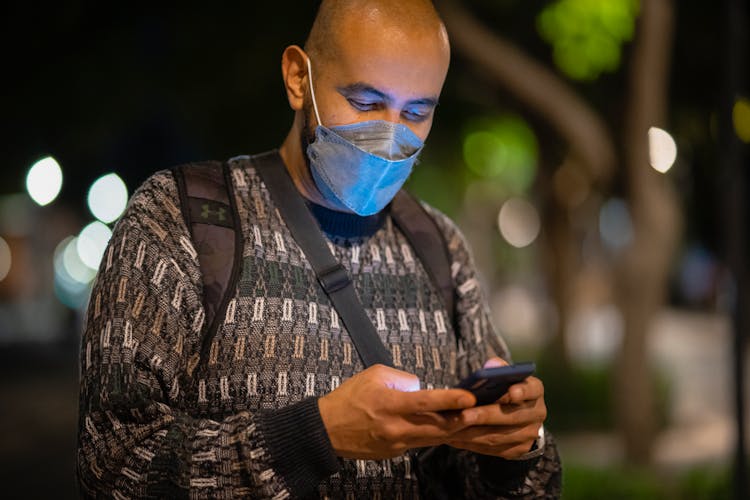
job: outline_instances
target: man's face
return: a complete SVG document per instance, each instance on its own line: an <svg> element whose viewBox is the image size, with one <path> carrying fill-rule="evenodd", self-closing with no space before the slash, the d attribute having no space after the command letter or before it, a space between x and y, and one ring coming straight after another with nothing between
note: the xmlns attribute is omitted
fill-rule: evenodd
<svg viewBox="0 0 750 500"><path fill-rule="evenodd" d="M335 57L318 61L312 59L312 82L322 124L328 127L372 120L384 120L405 125L424 141L427 137L432 125L435 109L447 72L449 61L448 44L443 32L406 33L400 28L379 26L376 22L348 23L340 31ZM308 91L304 104L305 122L304 138L311 142L316 122L311 97Z"/></svg>

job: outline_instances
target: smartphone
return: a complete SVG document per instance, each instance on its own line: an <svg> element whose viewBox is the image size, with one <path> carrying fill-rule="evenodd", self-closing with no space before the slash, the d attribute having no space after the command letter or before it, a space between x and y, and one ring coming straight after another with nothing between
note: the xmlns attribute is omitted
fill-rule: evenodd
<svg viewBox="0 0 750 500"><path fill-rule="evenodd" d="M535 363L531 362L524 362L512 365L480 369L463 380L455 387L467 390L471 392L475 395L477 401L476 406L488 405L495 402L503 396L508 390L513 385L521 382L534 373L535 369Z"/></svg>

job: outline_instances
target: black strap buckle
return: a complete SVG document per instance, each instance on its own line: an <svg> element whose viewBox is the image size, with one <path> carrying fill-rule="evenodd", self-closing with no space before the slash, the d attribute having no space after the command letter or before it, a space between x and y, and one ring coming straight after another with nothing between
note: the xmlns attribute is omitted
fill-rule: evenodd
<svg viewBox="0 0 750 500"><path fill-rule="evenodd" d="M322 271L318 277L321 284L324 289L328 294L336 292L348 286L351 282L348 273L341 263L338 263Z"/></svg>

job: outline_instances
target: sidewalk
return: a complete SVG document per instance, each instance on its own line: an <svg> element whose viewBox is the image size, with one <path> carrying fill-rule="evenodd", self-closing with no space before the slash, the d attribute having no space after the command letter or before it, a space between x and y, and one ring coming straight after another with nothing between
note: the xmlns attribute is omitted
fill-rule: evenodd
<svg viewBox="0 0 750 500"><path fill-rule="evenodd" d="M649 351L654 363L662 368L670 384L670 426L659 435L654 447L654 464L668 469L682 469L699 466L729 463L734 453L735 426L733 400L732 365L732 334L729 318L717 315L671 310L665 310L655 322L649 344ZM613 466L623 462L623 445L614 433L580 432L557 436L561 452L566 462L595 467ZM750 376L745 387L750 388ZM745 398L750 401L750 389ZM750 428L750 418L746 425Z"/></svg>

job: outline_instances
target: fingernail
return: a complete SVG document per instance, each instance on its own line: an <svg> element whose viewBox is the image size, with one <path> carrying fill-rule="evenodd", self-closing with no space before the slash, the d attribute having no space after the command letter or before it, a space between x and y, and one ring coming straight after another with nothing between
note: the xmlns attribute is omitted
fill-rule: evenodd
<svg viewBox="0 0 750 500"><path fill-rule="evenodd" d="M464 407L468 407L472 406L473 402L473 398L469 396L463 396L459 398L458 403L460 406Z"/></svg>

